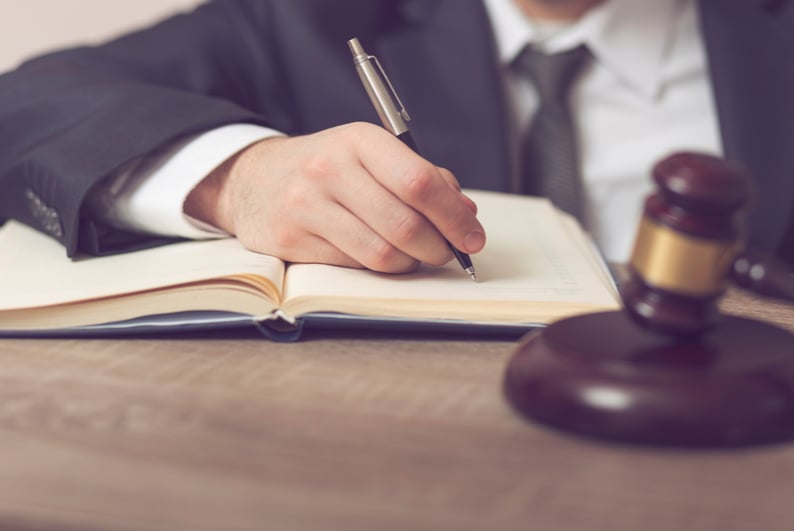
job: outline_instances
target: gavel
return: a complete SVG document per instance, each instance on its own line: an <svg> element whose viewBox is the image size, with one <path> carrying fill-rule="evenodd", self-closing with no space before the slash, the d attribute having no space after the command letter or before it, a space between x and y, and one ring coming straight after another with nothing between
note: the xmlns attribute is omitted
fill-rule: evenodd
<svg viewBox="0 0 795 531"><path fill-rule="evenodd" d="M620 287L625 310L587 314L560 320L522 338L507 368L504 381L504 393L517 412L542 424L577 435L624 443L687 447L740 446L793 440L793 334L756 320L720 314L716 303L731 280L754 291L792 300L792 274L784 267L745 250L744 210L751 198L752 182L739 168L719 158L698 153L677 153L657 163L651 171L657 188L647 199L629 265L629 280Z"/></svg>
<svg viewBox="0 0 795 531"><path fill-rule="evenodd" d="M752 196L752 183L746 174L735 166L714 156L694 153L677 153L659 162L651 171L658 190L647 198L629 265L630 280L622 286L621 292L626 311L640 325L651 330L676 336L690 336L702 333L716 325L720 316L716 302L724 292L730 279L740 286L763 295L792 300L793 294L792 274L770 257L745 251L743 208L747 206Z"/></svg>

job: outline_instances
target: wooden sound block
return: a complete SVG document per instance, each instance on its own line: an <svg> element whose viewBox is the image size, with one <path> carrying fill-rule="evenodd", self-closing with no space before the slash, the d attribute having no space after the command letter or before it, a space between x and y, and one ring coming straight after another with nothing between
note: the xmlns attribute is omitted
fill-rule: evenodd
<svg viewBox="0 0 795 531"><path fill-rule="evenodd" d="M717 327L696 339L680 340L649 332L635 325L624 312L605 312L564 319L523 338L507 369L504 386L507 398L521 414L552 427L587 436L628 443L690 447L737 446L791 441L793 436L793 335L768 324L744 318L723 316Z"/></svg>

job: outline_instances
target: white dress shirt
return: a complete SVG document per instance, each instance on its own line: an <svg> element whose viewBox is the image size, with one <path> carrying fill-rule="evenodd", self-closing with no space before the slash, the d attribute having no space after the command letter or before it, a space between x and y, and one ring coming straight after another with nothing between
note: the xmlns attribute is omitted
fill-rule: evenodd
<svg viewBox="0 0 795 531"><path fill-rule="evenodd" d="M512 0L484 0L494 28L499 56L520 134L528 128L537 104L535 89L526 78L509 66L529 42L549 53L563 52L585 43L594 59L572 88L571 101L578 138L584 194L585 223L608 260L625 261L629 258L645 196L653 189L650 170L656 161L676 151L689 149L719 155L722 150L716 112L707 71L706 57L700 35L695 4L693 0L609 0L590 10L573 24L539 24L527 19Z"/></svg>
<svg viewBox="0 0 795 531"><path fill-rule="evenodd" d="M196 239L229 236L218 229L184 214L183 207L186 198L196 185L227 159L253 143L265 138L281 135L278 131L250 124L234 124L225 126L181 140L151 155L135 161L123 168L112 178L105 181L91 193L87 200L87 207L91 214L118 228L146 233Z"/></svg>
<svg viewBox="0 0 795 531"><path fill-rule="evenodd" d="M516 144L531 120L537 104L535 90L529 82L509 67L528 42L552 54L586 44L595 58L574 86L571 101L578 135L585 200L586 224L608 260L627 261L645 197L652 188L650 169L657 160L680 149L721 154L720 138L703 47L699 34L696 8L692 0L609 0L590 10L575 23L535 23L525 17L512 0L484 0L495 34L510 103L515 112ZM281 133L254 125L230 125L190 138L123 171L94 194L90 204L94 212L119 227L165 235L195 238L219 236L219 232L184 215L181 205L194 186L231 155L261 139Z"/></svg>

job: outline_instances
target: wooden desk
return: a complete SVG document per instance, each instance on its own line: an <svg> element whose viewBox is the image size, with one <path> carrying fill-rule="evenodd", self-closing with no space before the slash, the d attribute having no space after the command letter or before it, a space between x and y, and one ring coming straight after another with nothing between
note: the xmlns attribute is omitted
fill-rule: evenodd
<svg viewBox="0 0 795 531"><path fill-rule="evenodd" d="M500 393L501 378L514 344L501 341L316 337L297 344L276 344L240 335L217 338L114 340L4 340L0 348L0 527L30 530L393 530L754 531L793 529L793 453L790 445L730 451L660 451L609 445L572 438L522 421L509 408ZM792 328L792 306L765 304L751 297L734 294L725 306Z"/></svg>

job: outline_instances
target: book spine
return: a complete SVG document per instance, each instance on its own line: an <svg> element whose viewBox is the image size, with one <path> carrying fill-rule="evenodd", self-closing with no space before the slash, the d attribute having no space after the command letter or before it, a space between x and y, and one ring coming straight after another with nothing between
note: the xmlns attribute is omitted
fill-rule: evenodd
<svg viewBox="0 0 795 531"><path fill-rule="evenodd" d="M256 329L266 338L275 342L294 342L300 339L302 335L304 327L304 319L293 319L289 321L280 318L270 319L258 320L254 322Z"/></svg>

